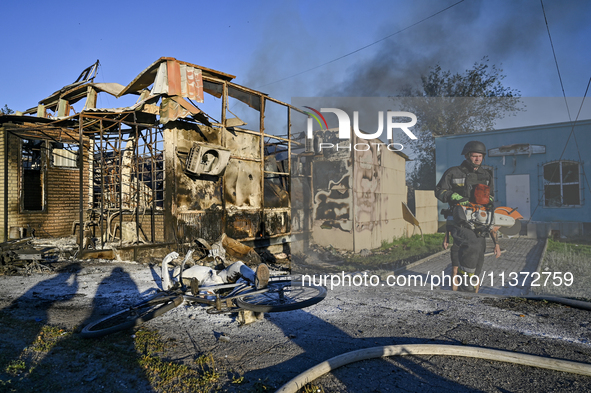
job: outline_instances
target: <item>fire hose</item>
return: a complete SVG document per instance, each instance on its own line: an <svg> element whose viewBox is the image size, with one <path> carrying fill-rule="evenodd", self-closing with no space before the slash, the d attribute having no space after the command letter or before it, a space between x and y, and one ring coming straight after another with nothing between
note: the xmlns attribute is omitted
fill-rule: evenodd
<svg viewBox="0 0 591 393"><path fill-rule="evenodd" d="M394 345L366 348L338 355L311 368L300 374L278 389L276 393L294 393L307 384L327 373L339 367L358 361L382 357L412 355L437 355L460 356L484 359L537 367L553 370L591 376L591 364L584 363L513 352L479 347L438 344L411 344L407 345Z"/></svg>

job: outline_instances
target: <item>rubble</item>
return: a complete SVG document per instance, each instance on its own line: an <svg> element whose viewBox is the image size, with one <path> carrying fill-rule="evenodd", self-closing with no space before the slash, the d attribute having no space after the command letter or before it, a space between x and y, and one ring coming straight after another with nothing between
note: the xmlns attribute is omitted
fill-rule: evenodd
<svg viewBox="0 0 591 393"><path fill-rule="evenodd" d="M0 243L0 274L9 275L38 273L52 271L51 267L44 265L39 261L48 262L52 262L57 260L59 256L59 250L53 247L33 248L31 244L32 238L26 238Z"/></svg>

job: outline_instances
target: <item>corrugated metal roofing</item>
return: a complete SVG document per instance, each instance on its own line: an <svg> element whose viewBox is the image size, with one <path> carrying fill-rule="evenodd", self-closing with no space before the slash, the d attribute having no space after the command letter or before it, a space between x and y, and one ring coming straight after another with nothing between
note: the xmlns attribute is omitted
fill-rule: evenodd
<svg viewBox="0 0 591 393"><path fill-rule="evenodd" d="M235 78L235 76L208 68L185 62L179 61L174 58L168 57L162 57L153 63L143 71L129 84L125 88L119 95L120 96L130 93L138 92L146 88L155 83L156 75L160 70L163 63L165 64L169 61L173 61L180 65L184 65L191 68L198 69L203 73L223 80L229 81Z"/></svg>

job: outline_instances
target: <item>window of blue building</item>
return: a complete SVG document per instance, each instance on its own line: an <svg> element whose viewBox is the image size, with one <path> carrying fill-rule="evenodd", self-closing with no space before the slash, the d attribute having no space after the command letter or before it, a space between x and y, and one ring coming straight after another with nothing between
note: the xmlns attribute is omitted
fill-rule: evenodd
<svg viewBox="0 0 591 393"><path fill-rule="evenodd" d="M543 179L544 207L573 207L581 205L580 168L580 164L575 161L557 161L547 163L543 165Z"/></svg>

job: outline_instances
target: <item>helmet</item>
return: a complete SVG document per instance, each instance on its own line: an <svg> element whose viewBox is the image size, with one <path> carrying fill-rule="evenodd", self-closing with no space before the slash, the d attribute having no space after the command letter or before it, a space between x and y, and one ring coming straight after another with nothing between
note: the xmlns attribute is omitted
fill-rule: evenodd
<svg viewBox="0 0 591 393"><path fill-rule="evenodd" d="M462 151L461 155L465 155L471 152L480 153L484 155L486 155L486 149L485 144L479 141L471 141L467 143L466 143Z"/></svg>

